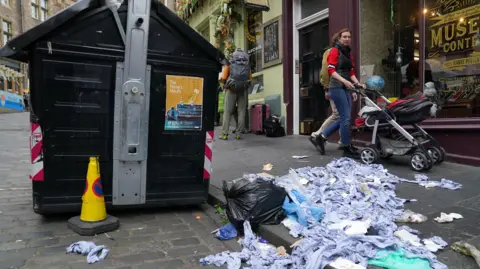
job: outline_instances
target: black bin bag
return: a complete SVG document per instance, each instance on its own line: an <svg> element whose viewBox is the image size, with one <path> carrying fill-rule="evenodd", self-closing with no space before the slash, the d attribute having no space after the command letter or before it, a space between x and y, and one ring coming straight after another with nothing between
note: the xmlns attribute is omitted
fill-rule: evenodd
<svg viewBox="0 0 480 269"><path fill-rule="evenodd" d="M245 179L235 180L230 187L224 180L223 185L223 189L226 200L226 213L229 220L239 232L243 233L243 221L249 220L253 229L257 229L260 224L271 225L279 224L285 217L282 207L284 201L287 194L284 189L264 180L258 179L252 182Z"/></svg>

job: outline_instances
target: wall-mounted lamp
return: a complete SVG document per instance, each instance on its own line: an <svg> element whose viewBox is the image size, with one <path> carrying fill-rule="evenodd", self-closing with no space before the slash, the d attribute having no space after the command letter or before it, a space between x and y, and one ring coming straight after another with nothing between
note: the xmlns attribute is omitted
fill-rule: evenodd
<svg viewBox="0 0 480 269"><path fill-rule="evenodd" d="M399 46L398 49L398 50L395 56L395 60L398 67L400 67L402 65L403 59L403 54L401 50L402 48L403 50L403 48Z"/></svg>

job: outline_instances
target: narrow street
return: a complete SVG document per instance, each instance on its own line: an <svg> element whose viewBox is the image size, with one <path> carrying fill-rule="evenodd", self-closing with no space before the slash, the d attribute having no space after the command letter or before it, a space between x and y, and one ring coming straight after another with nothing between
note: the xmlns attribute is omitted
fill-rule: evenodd
<svg viewBox="0 0 480 269"><path fill-rule="evenodd" d="M121 226L117 231L92 237L80 237L66 227L69 216L56 216L48 219L34 213L32 207L31 181L28 177L30 164L28 113L13 113L11 114L0 114L0 269L14 268L45 269L115 268L119 269L208 268L200 265L198 260L208 255L230 249L210 233L217 228L205 211L211 209L207 206L183 208L155 209L131 212L112 213L120 218ZM94 264L87 264L85 256L74 254L65 254L67 246L81 240L90 241L107 246L111 251L105 260Z"/></svg>

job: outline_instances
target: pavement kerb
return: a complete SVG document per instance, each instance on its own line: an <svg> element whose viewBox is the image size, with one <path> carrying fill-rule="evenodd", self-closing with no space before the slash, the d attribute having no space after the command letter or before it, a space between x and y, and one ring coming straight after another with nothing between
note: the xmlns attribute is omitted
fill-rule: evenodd
<svg viewBox="0 0 480 269"><path fill-rule="evenodd" d="M257 232L257 236L261 237L276 247L284 246L288 253L291 253L292 248L291 250L290 246L298 240L289 235L288 230L284 226L280 225L261 225ZM225 208L226 202L222 190L214 185L210 185L209 189L208 200L208 204L212 206L220 205L221 207ZM209 215L216 223L220 228L221 226L220 218L211 216ZM326 269L337 269L333 267L328 265L323 268Z"/></svg>

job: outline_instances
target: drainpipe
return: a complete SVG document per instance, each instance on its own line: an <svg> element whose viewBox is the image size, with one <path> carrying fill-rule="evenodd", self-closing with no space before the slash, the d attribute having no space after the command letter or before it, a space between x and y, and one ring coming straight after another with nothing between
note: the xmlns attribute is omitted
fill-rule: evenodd
<svg viewBox="0 0 480 269"><path fill-rule="evenodd" d="M282 0L282 32L283 36L282 41L283 63L283 101L286 108L286 131L289 135L293 134L293 106L298 104L293 103L293 33L293 21L292 0Z"/></svg>

